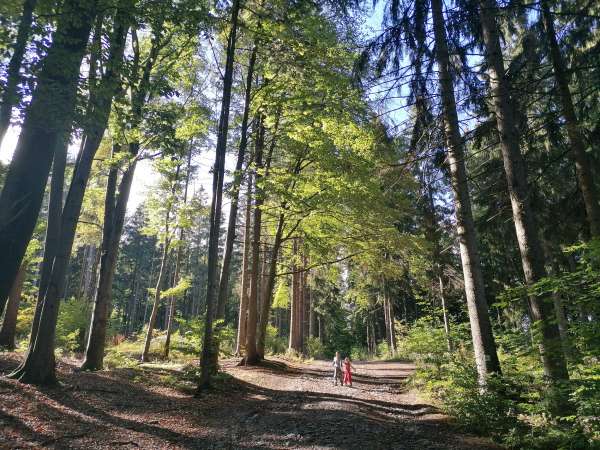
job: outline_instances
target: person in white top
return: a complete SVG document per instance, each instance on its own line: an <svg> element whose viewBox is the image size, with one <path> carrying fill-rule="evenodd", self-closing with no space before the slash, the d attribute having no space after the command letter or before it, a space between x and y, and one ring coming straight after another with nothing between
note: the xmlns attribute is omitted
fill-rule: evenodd
<svg viewBox="0 0 600 450"><path fill-rule="evenodd" d="M340 356L339 352L336 352L335 356L333 359L333 365L334 371L333 375L334 383L337 387L338 381L338 379L343 386L343 380L342 375L343 377L342 368L342 360Z"/></svg>

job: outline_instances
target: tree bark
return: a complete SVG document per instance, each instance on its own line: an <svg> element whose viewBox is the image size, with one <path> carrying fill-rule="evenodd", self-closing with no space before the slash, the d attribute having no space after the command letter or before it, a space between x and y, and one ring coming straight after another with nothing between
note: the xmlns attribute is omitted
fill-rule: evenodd
<svg viewBox="0 0 600 450"><path fill-rule="evenodd" d="M5 313L4 319L0 331L0 347L4 347L11 351L15 349L15 337L18 311L21 298L22 289L26 276L26 268L28 261L24 260L15 280L14 284L9 295L9 298Z"/></svg>
<svg viewBox="0 0 600 450"><path fill-rule="evenodd" d="M175 313L176 299L172 296L170 300L168 321L167 328L167 333L165 343L164 354L165 358L168 358L170 349L170 343L174 317ZM182 245L184 241L185 231L183 227L180 227L179 232L179 244L177 248L173 281L173 286L176 286L179 282L182 251ZM190 146L186 169L186 178L184 190L183 205L187 205L188 192L191 169L192 148Z"/></svg>
<svg viewBox="0 0 600 450"><path fill-rule="evenodd" d="M255 178L255 202L253 218L252 259L252 269L250 281L250 292L248 306L248 314L246 332L245 364L256 364L259 359L256 342L259 304L260 252L260 246L262 219L262 212L261 208L264 201L264 197L261 184L262 178L261 171L263 167L262 158L264 143L264 133L263 118L259 116L257 119L257 125L255 149L255 163L256 167Z"/></svg>
<svg viewBox="0 0 600 450"><path fill-rule="evenodd" d="M23 9L17 32L16 40L13 46L13 53L8 64L6 75L6 82L0 102L0 147L2 144L3 140L10 125L10 121L12 113L12 109L19 101L17 90L20 79L20 70L23 58L31 31L31 27L33 19L33 12L37 4L37 0L25 0L23 4Z"/></svg>
<svg viewBox="0 0 600 450"><path fill-rule="evenodd" d="M46 55L21 131L0 198L0 253L4 255L0 262L0 315L3 311L8 293L11 289L36 223L54 153L53 145L64 133L69 133L74 112L80 66L96 11L96 0L66 0L53 37L53 44ZM40 382L54 382L54 375L41 370L38 376L23 377L23 381ZM54 339L53 332L44 338L45 343ZM49 352L40 348L43 354Z"/></svg>
<svg viewBox="0 0 600 450"><path fill-rule="evenodd" d="M244 235L244 245L242 267L239 313L238 316L238 327L236 351L236 355L240 355L243 351L245 346L247 323L247 314L249 297L248 288L250 282L249 263L251 242L250 241L251 234L252 188L252 176L248 173L245 220Z"/></svg>
<svg viewBox="0 0 600 450"><path fill-rule="evenodd" d="M301 330L301 309L300 286L300 274L299 267L295 261L292 267L292 298L290 310L290 321L289 344L289 349L299 353L302 353ZM294 257L298 257L298 239L294 237L293 244L293 253Z"/></svg>
<svg viewBox="0 0 600 450"><path fill-rule="evenodd" d="M161 290L164 282L164 278L166 270L169 251L169 241L167 238L163 246L163 252L157 281L155 289L154 301L152 310L150 316L145 341L144 348L141 357L141 361L145 362L149 361L149 353L153 330L155 326L157 316L160 305L160 300Z"/></svg>
<svg viewBox="0 0 600 450"><path fill-rule="evenodd" d="M550 57L557 86L562 111L565 121L572 154L574 157L579 188L583 198L591 237L600 237L600 206L591 168L585 148L585 143L575 111L568 78L568 71L558 43L553 18L546 0L541 0L541 7L543 20L550 51Z"/></svg>
<svg viewBox="0 0 600 450"><path fill-rule="evenodd" d="M261 311L257 337L257 351L259 358L264 359L265 353L266 334L272 301L276 275L278 257L281 246L285 217L282 212L279 216L278 223L274 240L269 268L265 283L261 305Z"/></svg>
<svg viewBox="0 0 600 450"><path fill-rule="evenodd" d="M488 375L492 373L500 373L501 370L489 316L477 239L473 218L464 157L464 147L459 125L447 44L441 0L432 0L432 8L437 62L439 67L439 80L443 106L445 133L448 151L448 161L450 168L456 215L456 226L459 243L465 288L475 359L480 384L484 384Z"/></svg>
<svg viewBox="0 0 600 450"><path fill-rule="evenodd" d="M229 123L229 114L233 77L237 30L240 5L240 0L234 0L231 13L231 28L228 40L219 125L215 155L215 164L213 170L213 182L210 218L206 307L205 327L201 360L201 372L198 389L199 390L209 387L211 376L215 369L211 366L214 359L213 353L218 351L215 345L213 325L214 312L218 297L219 282L218 275L218 257L221 216L225 158Z"/></svg>
<svg viewBox="0 0 600 450"><path fill-rule="evenodd" d="M105 223L104 226L111 229L109 238L107 235L107 246L103 248L100 263L98 287L96 293L89 335L84 362L81 366L82 370L100 370L103 366L106 332L112 300L112 287L119 249L119 245L125 220L127 205L135 172L140 145L139 141L128 144L129 160L119 183L118 193L116 197L113 189L112 198L107 197L106 201L114 205L114 213L110 224ZM162 24L159 24L153 34L149 56L139 79L139 85L131 94L132 114L133 112L132 125L135 129L142 120L142 109L150 88L149 83L150 74L159 52L161 43ZM115 36L118 28L126 34L129 22L124 15L123 20L118 21L120 27L115 27ZM126 14L127 10L125 6L122 14ZM125 36L123 33L123 45ZM114 78L112 83L117 82Z"/></svg>
<svg viewBox="0 0 600 450"><path fill-rule="evenodd" d="M495 14L497 7L495 0L480 0L480 18L486 50L485 57L487 62L497 125L516 231L526 283L530 285L545 277L544 257L531 205L524 160L520 150L517 128L514 119L514 112L511 98L509 81L506 77ZM553 382L568 379L569 375L561 346L559 331L555 322L551 319L554 315L552 300L549 296L532 296L529 299L532 320L542 333L538 342L545 374Z"/></svg>

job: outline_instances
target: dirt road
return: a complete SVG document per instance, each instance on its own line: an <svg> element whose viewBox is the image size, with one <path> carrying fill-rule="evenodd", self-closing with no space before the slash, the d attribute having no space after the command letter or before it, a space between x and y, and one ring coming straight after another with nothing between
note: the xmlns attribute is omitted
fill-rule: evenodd
<svg viewBox="0 0 600 450"><path fill-rule="evenodd" d="M183 380L181 371L156 365L94 373L73 373L74 365L67 361L60 364L62 386L51 389L38 389L0 377L0 448L42 448L245 449L277 449L284 448L307 449L487 449L496 448L484 440L460 432L432 406L419 401L416 395L405 388L405 379L415 369L410 363L355 362L354 387L333 386L329 362L302 364L275 360L262 367L236 367L236 360L223 363L224 374L219 377L215 390L198 398L193 395L193 383ZM0 372L5 373L18 363L15 355L0 354Z"/></svg>

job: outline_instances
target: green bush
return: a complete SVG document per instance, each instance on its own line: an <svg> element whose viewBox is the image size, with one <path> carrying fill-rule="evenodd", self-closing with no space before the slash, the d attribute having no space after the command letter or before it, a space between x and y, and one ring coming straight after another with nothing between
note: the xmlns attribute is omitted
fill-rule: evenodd
<svg viewBox="0 0 600 450"><path fill-rule="evenodd" d="M324 345L319 338L315 337L309 337L306 344L307 356L311 358L318 359L324 359L326 350Z"/></svg>
<svg viewBox="0 0 600 450"><path fill-rule="evenodd" d="M72 297L61 304L56 330L56 346L68 352L74 352L83 351L85 344L85 333L90 317L90 304L84 301Z"/></svg>
<svg viewBox="0 0 600 450"><path fill-rule="evenodd" d="M265 344L265 352L270 355L285 354L288 348L288 342L286 338L278 336L278 329L272 325L268 323Z"/></svg>

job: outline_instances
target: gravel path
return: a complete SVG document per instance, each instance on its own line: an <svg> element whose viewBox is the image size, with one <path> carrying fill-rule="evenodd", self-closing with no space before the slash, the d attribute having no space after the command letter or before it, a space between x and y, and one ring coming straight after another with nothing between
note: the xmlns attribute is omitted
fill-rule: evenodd
<svg viewBox="0 0 600 450"><path fill-rule="evenodd" d="M184 380L180 368L156 365L91 373L74 373L75 361L62 361L59 366L62 385L53 389L28 386L0 377L0 448L61 448L90 449L95 448L192 449L416 449L489 449L496 448L483 439L461 433L433 407L420 401L415 393L405 390L405 381L415 368L412 364L400 362L368 362L355 364L354 387L333 386L329 362L302 364L273 359L260 367L237 367L235 359L222 363L224 373L215 384L214 390L197 398L193 394L193 384ZM17 354L0 354L0 373L6 373L18 363Z"/></svg>

